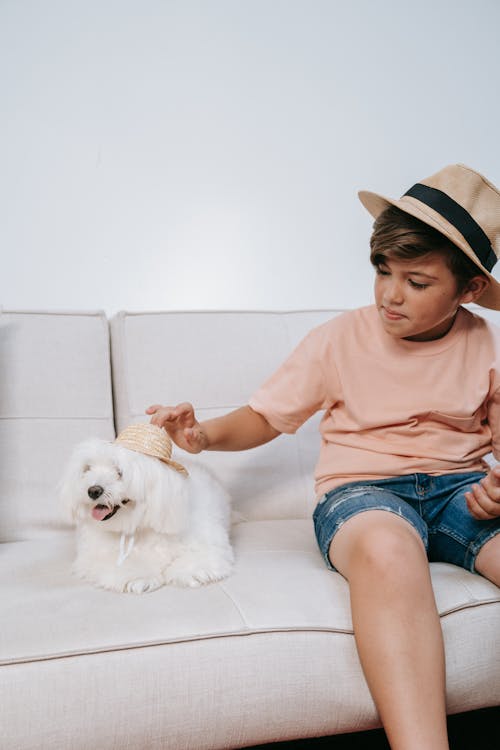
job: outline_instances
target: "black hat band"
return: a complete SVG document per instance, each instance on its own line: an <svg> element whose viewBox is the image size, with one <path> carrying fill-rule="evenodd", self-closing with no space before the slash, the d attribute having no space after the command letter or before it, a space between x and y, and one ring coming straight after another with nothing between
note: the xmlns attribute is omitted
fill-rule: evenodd
<svg viewBox="0 0 500 750"><path fill-rule="evenodd" d="M407 191L405 195L412 197L427 205L441 215L461 233L468 243L485 269L490 272L498 260L488 237L480 226L464 208L445 193L437 189L418 183Z"/></svg>

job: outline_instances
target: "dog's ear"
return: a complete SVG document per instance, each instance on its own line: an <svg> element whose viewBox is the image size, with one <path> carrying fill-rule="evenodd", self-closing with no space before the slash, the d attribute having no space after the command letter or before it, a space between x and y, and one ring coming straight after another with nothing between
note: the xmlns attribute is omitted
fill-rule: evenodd
<svg viewBox="0 0 500 750"><path fill-rule="evenodd" d="M108 444L100 438L90 438L75 446L65 465L62 475L57 485L57 494L61 513L63 521L72 525L82 519L82 510L80 502L81 480L84 468L91 465L97 452L102 450L102 446Z"/></svg>
<svg viewBox="0 0 500 750"><path fill-rule="evenodd" d="M160 533L173 534L180 534L186 527L188 516L188 505L189 483L187 477L155 458L147 458L148 469L145 479L145 500L146 504L143 524Z"/></svg>

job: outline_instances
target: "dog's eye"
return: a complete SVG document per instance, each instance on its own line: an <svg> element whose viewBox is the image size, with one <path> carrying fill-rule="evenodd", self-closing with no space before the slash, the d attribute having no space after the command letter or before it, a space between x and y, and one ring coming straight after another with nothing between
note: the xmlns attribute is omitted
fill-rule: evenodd
<svg viewBox="0 0 500 750"><path fill-rule="evenodd" d="M119 479L121 479L123 475L123 473L120 468L116 468L117 475Z"/></svg>

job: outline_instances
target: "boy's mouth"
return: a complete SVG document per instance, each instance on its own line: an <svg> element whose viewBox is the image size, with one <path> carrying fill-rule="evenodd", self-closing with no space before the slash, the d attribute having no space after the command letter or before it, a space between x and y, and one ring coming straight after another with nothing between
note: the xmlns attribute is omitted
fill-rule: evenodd
<svg viewBox="0 0 500 750"><path fill-rule="evenodd" d="M407 316L402 315L402 314L392 310L390 308L382 307L382 310L385 317L389 320L394 320L392 321L400 320L406 317Z"/></svg>

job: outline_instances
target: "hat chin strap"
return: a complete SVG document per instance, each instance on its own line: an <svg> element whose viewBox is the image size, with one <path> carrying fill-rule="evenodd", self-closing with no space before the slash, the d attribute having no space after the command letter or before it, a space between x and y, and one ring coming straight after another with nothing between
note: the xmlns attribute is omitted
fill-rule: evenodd
<svg viewBox="0 0 500 750"><path fill-rule="evenodd" d="M116 565L120 567L123 563L131 553L135 543L135 536L133 533L129 536L127 548L125 550L125 546L127 535L123 532L120 538L120 547Z"/></svg>
<svg viewBox="0 0 500 750"><path fill-rule="evenodd" d="M417 183L403 195L412 197L428 206L442 216L460 232L476 255L485 270L490 272L498 260L489 239L481 227L469 213L466 209L441 190Z"/></svg>

